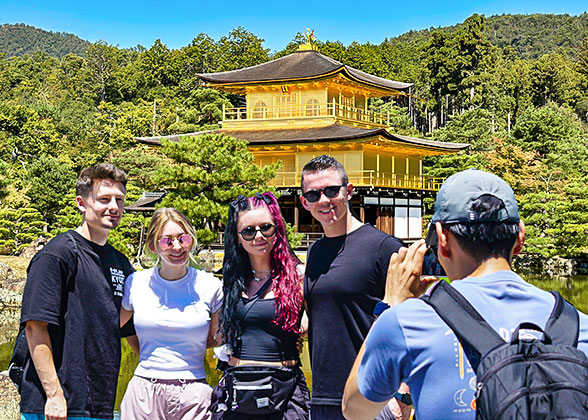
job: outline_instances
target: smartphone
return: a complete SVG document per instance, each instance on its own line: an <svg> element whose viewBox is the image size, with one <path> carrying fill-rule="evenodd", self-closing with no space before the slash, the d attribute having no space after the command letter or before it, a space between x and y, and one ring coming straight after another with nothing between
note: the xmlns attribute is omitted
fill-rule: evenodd
<svg viewBox="0 0 588 420"><path fill-rule="evenodd" d="M426 253L425 256L422 269L422 276L432 276L436 277L440 280L450 281L448 277L435 255L432 248L429 248Z"/></svg>

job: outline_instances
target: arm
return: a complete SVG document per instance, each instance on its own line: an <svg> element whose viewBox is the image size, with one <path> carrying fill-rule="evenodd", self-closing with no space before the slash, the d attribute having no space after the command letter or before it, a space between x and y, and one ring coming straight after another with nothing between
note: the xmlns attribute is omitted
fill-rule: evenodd
<svg viewBox="0 0 588 420"><path fill-rule="evenodd" d="M219 327L219 316L220 310L218 310L212 314L209 329L206 345L207 348L218 346L222 344L222 342L216 340L221 337L218 337Z"/></svg>
<svg viewBox="0 0 588 420"><path fill-rule="evenodd" d="M364 420L370 418L376 418L377 416L387 404L387 401L379 402L373 402L364 397L359 390L358 383L358 372L365 350L365 341L360 350L347 380L342 401L342 410L344 417L348 420Z"/></svg>
<svg viewBox="0 0 588 420"><path fill-rule="evenodd" d="M132 277L134 273L130 274L125 281L123 297L123 301L121 305L120 312L120 324L121 332L123 332L127 342L132 349L136 354L140 354L140 349L139 340L134 330L134 325L129 328L125 327L132 317L134 313L133 308L130 301L130 286L132 282ZM125 309L125 305L126 306L132 309Z"/></svg>
<svg viewBox="0 0 588 420"><path fill-rule="evenodd" d="M131 336L125 337L127 342L132 349L136 354L140 354L140 348L139 341L137 335L133 335Z"/></svg>
<svg viewBox="0 0 588 420"><path fill-rule="evenodd" d="M301 309L302 313L301 317L300 332L300 337L305 337L308 333L308 317L306 311L306 302L304 299L302 302ZM302 293L304 293L305 266L304 264L300 264L296 267L298 272L301 288Z"/></svg>
<svg viewBox="0 0 588 420"><path fill-rule="evenodd" d="M131 318L133 314L133 311L131 310L127 310L122 306L121 305L120 314L120 327L122 328Z"/></svg>
<svg viewBox="0 0 588 420"><path fill-rule="evenodd" d="M45 408L45 415L46 420L66 419L67 413L67 403L65 399L63 391L58 378L53 359L53 351L47 327L48 323L37 321L28 321L25 328L29 349L35 368L47 397Z"/></svg>

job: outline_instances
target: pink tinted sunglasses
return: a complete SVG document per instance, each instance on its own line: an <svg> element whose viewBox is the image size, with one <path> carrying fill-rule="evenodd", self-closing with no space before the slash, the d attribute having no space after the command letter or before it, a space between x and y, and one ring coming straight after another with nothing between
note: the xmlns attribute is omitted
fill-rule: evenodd
<svg viewBox="0 0 588 420"><path fill-rule="evenodd" d="M176 239L180 246L184 248L189 248L193 241L193 237L188 234L183 234L178 237L165 237L161 238L158 242L161 250L166 251L172 248Z"/></svg>

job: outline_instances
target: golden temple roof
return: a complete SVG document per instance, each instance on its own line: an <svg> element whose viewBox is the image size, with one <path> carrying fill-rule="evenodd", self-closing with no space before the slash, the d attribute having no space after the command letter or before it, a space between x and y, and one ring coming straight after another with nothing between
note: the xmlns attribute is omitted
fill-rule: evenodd
<svg viewBox="0 0 588 420"><path fill-rule="evenodd" d="M283 57L254 66L231 71L214 73L197 74L198 77L212 85L233 86L256 85L263 83L281 83L305 81L309 81L342 75L349 79L358 83L375 87L381 89L388 90L392 93L408 90L413 84L394 81L372 75L341 63L314 50L300 50Z"/></svg>
<svg viewBox="0 0 588 420"><path fill-rule="evenodd" d="M384 128L368 129L337 124L313 128L286 129L232 130L222 129L168 136L154 137L135 137L136 141L144 144L157 145L161 144L161 139L165 138L174 141L178 141L180 137L194 137L209 133L223 134L247 141L251 145L263 145L293 143L330 142L365 139L369 137L381 136L385 139L410 146L441 152L456 152L468 148L470 144L442 142L424 139L409 137L391 133Z"/></svg>

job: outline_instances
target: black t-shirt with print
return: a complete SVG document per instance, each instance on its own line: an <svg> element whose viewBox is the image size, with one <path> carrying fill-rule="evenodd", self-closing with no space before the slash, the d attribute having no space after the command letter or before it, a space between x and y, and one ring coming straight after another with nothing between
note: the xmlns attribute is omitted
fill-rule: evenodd
<svg viewBox="0 0 588 420"><path fill-rule="evenodd" d="M340 405L345 383L360 348L374 320L373 311L376 303L383 298L387 271L391 254L404 246L403 242L366 224L349 234L337 237L324 237L314 243L309 250L306 266L304 292L309 320L309 338L311 365L313 378L312 404L323 405Z"/></svg>
<svg viewBox="0 0 588 420"><path fill-rule="evenodd" d="M125 279L133 270L127 258L108 244L101 246L87 240L75 231L70 231L54 238L34 257L29 266L22 304L21 323L33 320L47 322L52 346L55 366L68 404L68 416L92 417L110 419L113 415L121 353L120 346L121 331L119 327L119 315ZM33 365L30 361L26 367L21 390L21 413L44 413L45 394Z"/></svg>

